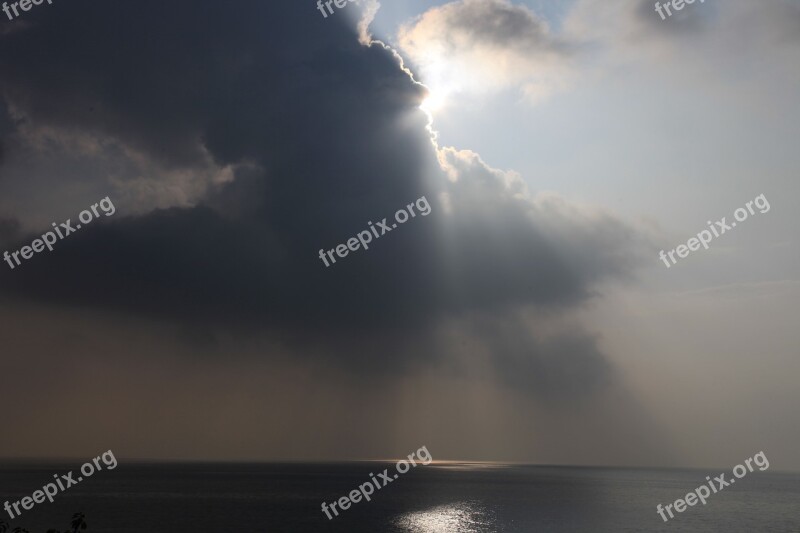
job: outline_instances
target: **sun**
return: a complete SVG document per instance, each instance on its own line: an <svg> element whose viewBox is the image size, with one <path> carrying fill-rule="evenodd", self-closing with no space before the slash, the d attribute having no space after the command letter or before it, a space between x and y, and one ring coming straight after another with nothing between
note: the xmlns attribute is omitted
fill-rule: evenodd
<svg viewBox="0 0 800 533"><path fill-rule="evenodd" d="M452 97L458 94L462 86L463 81L457 70L450 67L446 61L429 58L427 63L424 65L421 77L421 83L428 92L419 107L429 115L435 112L440 112L451 103Z"/></svg>
<svg viewBox="0 0 800 533"><path fill-rule="evenodd" d="M423 100L419 107L422 110L431 115L433 112L441 110L445 104L445 96L440 93L429 92L428 96Z"/></svg>

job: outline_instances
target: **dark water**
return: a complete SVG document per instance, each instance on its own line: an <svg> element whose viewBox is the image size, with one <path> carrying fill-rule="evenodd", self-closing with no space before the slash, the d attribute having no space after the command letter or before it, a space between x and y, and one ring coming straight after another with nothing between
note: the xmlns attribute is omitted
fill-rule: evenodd
<svg viewBox="0 0 800 533"><path fill-rule="evenodd" d="M85 512L90 532L147 533L229 532L466 533L491 532L622 532L645 531L800 532L800 476L756 471L709 498L707 506L694 505L665 525L656 512L656 504L673 502L721 471L689 471L530 466L440 465L418 466L373 494L371 502L360 501L330 521L321 511L322 501L330 503L369 481L369 472L395 471L393 464L371 463L324 464L269 464L135 465L121 463L115 470L101 472L58 495L53 503L41 503L12 521L4 511L5 520L36 533L52 528L65 529L73 512ZM7 465L0 468L0 499L17 501L51 480L53 474L76 470L79 464L37 466Z"/></svg>

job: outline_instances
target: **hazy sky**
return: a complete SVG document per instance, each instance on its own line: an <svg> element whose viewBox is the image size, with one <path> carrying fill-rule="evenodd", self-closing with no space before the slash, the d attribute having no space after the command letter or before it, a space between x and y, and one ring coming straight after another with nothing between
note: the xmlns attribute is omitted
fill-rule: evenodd
<svg viewBox="0 0 800 533"><path fill-rule="evenodd" d="M122 457L235 460L383 458L403 455L426 444L434 458L559 463L729 467L763 449L775 470L800 470L797 379L800 373L798 205L800 50L800 4L794 0L696 2L663 21L648 0L510 2L499 0L361 2L323 18L313 2L187 1L100 4L75 0L40 6L0 26L0 250L14 251L108 195L117 210L13 269L0 262L0 340L2 347L3 456L85 456L109 448ZM432 209L326 269L318 256L424 195ZM659 257L762 194L770 205L668 269Z"/></svg>

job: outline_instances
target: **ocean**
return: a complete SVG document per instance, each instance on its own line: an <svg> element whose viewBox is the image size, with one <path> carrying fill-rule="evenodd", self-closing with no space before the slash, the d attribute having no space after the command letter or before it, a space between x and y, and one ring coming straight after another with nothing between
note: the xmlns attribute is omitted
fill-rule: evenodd
<svg viewBox="0 0 800 533"><path fill-rule="evenodd" d="M88 532L140 533L255 532L305 533L330 532L364 533L623 532L677 531L686 532L800 532L800 475L755 470L725 489L709 497L706 505L696 504L665 524L657 513L655 505L672 503L705 482L705 475L718 476L723 470L679 470L500 465L455 463L418 465L372 494L370 502L362 500L329 521L321 509L322 502L332 503L372 479L369 473L395 472L393 463L170 464L127 464L121 461L115 470L104 470L56 495L54 503L40 503L13 520L3 511L2 520L37 533L53 528L66 531L73 513L85 513ZM0 502L21 500L52 480L54 475L78 470L80 461L68 464L7 464L0 466Z"/></svg>

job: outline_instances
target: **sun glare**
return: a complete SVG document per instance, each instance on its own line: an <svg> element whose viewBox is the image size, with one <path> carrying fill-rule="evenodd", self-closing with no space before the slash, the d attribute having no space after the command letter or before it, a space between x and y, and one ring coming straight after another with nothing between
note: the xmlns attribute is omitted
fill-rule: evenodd
<svg viewBox="0 0 800 533"><path fill-rule="evenodd" d="M419 106L422 110L429 114L439 110L443 107L445 103L443 95L431 92L428 95Z"/></svg>
<svg viewBox="0 0 800 533"><path fill-rule="evenodd" d="M423 67L420 79L429 92L419 107L429 115L434 112L439 112L450 103L451 97L459 92L462 86L463 81L462 76L443 59L438 59L434 60L429 58Z"/></svg>

